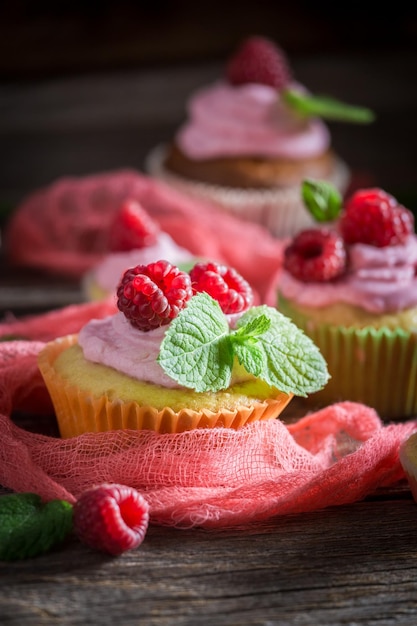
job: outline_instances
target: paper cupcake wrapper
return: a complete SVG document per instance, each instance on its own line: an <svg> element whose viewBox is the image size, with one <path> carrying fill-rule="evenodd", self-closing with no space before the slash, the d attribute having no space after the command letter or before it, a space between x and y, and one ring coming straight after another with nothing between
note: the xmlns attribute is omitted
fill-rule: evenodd
<svg viewBox="0 0 417 626"><path fill-rule="evenodd" d="M101 432L120 429L150 430L162 433L178 433L198 428L208 428L221 427L238 429L250 422L276 418L285 408L294 396L279 392L279 396L248 406L240 406L235 410L224 409L218 412L206 410L197 411L186 408L176 412L168 406L160 410L150 406L142 406L134 402L129 402L110 400L106 397L98 397L67 382L54 370L54 362L61 352L76 342L76 334L49 342L40 353L38 359L38 364L53 403L61 436L65 438L74 437L87 432Z"/></svg>
<svg viewBox="0 0 417 626"><path fill-rule="evenodd" d="M301 314L286 301L280 297L280 310L307 334L316 343L327 363L331 378L324 389L311 395L309 400L318 406L346 400L360 402L376 409L381 418L388 420L399 420L417 414L417 335L401 329L377 328L370 327L360 328L324 325L314 327L305 315Z"/></svg>
<svg viewBox="0 0 417 626"><path fill-rule="evenodd" d="M316 222L304 205L301 195L301 185L296 185L284 188L267 190L230 188L191 181L170 172L163 165L166 152L165 145L159 145L150 152L145 162L145 170L152 176L162 180L183 192L198 198L212 202L225 211L233 214L242 219L259 223L264 226L278 238L283 238L290 236L303 229L316 226ZM350 179L350 171L346 164L340 159L336 158L333 173L327 180L331 183L343 194L347 189Z"/></svg>

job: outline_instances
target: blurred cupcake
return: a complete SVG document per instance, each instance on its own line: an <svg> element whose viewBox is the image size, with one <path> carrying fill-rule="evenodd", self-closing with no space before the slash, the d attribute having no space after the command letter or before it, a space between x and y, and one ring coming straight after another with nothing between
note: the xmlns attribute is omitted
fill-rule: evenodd
<svg viewBox="0 0 417 626"><path fill-rule="evenodd" d="M305 88L294 80L284 54L273 42L261 37L249 37L227 64L224 77L191 95L188 105L188 118L168 145L157 146L147 158L146 171L192 195L206 198L240 217L263 224L277 237L284 237L312 224L311 217L301 201L299 188L304 178L315 178L330 181L343 195L350 181L349 168L331 147L330 131L320 117L356 122L368 122L373 118L370 111L344 105L328 98L316 98L310 95Z"/></svg>
<svg viewBox="0 0 417 626"><path fill-rule="evenodd" d="M98 263L84 275L82 282L83 291L87 300L98 300L109 296L115 293L121 277L128 268L141 264L146 264L165 258L170 259L176 264L193 265L196 261L195 255L177 244L169 234L162 231L159 225L142 206L137 200L127 199L122 204L109 226L107 247L108 251Z"/></svg>
<svg viewBox="0 0 417 626"><path fill-rule="evenodd" d="M39 366L54 405L61 435L65 438L88 432L98 432L116 429L147 429L167 434L198 428L224 427L237 429L252 421L276 418L295 395L304 396L322 387L328 380L326 364L314 343L274 308L266 306L252 307L253 295L249 284L232 268L212 263L198 263L187 274L164 260L128 269L123 276L117 291L118 312L102 320L92 320L76 335L64 337L46 344L39 356Z"/></svg>
<svg viewBox="0 0 417 626"><path fill-rule="evenodd" d="M414 218L412 213L398 203L394 197L379 188L357 190L345 203L341 213L342 201L338 193L325 183L306 181L303 187L304 199L317 219L323 218L328 224L298 233L284 251L284 266L279 282L278 306L280 311L291 318L318 346L327 362L331 378L327 386L316 394L312 394L311 399L315 404L326 404L342 400L357 401L374 407L384 419L400 419L417 413L417 240L414 230Z"/></svg>

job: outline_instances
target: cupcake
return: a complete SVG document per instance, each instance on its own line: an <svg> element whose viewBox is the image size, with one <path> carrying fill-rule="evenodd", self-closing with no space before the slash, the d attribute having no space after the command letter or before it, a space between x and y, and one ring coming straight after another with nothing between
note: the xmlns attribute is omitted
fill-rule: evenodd
<svg viewBox="0 0 417 626"><path fill-rule="evenodd" d="M299 232L288 244L284 252L284 262L278 285L278 308L316 343L327 362L331 379L324 389L309 397L315 404L326 404L343 400L357 401L375 408L383 419L402 419L417 413L417 238L414 232L414 217L410 211L398 203L394 197L379 188L359 189L343 203L339 194L326 183L307 180L303 186L303 198L317 219L322 219L327 223Z"/></svg>
<svg viewBox="0 0 417 626"><path fill-rule="evenodd" d="M105 298L115 293L119 282L125 270L139 264L145 265L162 258L169 258L176 264L192 265L196 260L194 255L186 249L178 245L169 234L161 230L159 225L136 199L127 199L122 204L109 226L107 247L108 251L100 261L84 275L82 282L83 292L87 300L97 300Z"/></svg>
<svg viewBox="0 0 417 626"><path fill-rule="evenodd" d="M149 173L192 195L209 199L227 211L249 220L261 223L278 237L290 235L313 223L301 200L299 190L302 179L315 178L330 182L343 194L351 180L348 167L332 148L329 128L320 117L366 123L373 118L369 110L344 105L328 98L317 98L308 93L305 87L294 79L283 50L264 37L249 37L226 64L224 76L214 83L200 89L191 95L187 108L188 117L168 145L157 146L147 158L145 167Z"/></svg>
<svg viewBox="0 0 417 626"><path fill-rule="evenodd" d="M67 438L84 433L123 429L153 430L162 433L175 433L198 428L223 427L237 429L252 421L276 418L295 395L304 396L321 388L329 380L326 364L318 349L308 337L273 307L252 305L253 293L248 283L232 268L211 262L197 264L187 273L167 261L159 260L147 265L140 265L126 270L117 289L117 312L101 320L91 320L78 333L49 342L39 354L39 367L54 405L61 436Z"/></svg>

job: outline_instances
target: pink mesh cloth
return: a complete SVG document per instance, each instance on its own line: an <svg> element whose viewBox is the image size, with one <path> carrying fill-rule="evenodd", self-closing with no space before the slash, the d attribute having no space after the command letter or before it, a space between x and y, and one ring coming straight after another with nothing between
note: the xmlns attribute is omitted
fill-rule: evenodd
<svg viewBox="0 0 417 626"><path fill-rule="evenodd" d="M33 491L45 499L62 498L72 502L89 486L103 482L123 483L137 488L149 502L151 523L181 527L200 526L210 528L240 527L278 515L303 512L349 503L362 499L380 487L392 485L405 478L398 454L400 444L417 429L417 421L384 425L374 410L360 404L346 402L333 405L304 417L294 424L286 425L278 420L255 423L236 431L226 429L198 430L175 435L161 435L147 431L119 431L97 434L88 434L65 440L41 432L39 416L48 413L53 421L52 407L36 365L36 357L44 342L66 332L76 332L88 319L106 314L106 305L100 305L76 306L14 322L0 324L0 336L19 333L29 339L0 343L0 484L18 492ZM16 410L29 412L32 416L30 430L17 425Z"/></svg>
<svg viewBox="0 0 417 626"><path fill-rule="evenodd" d="M4 243L8 260L13 264L57 272L74 277L79 277L98 262L108 250L107 246L109 223L125 198L136 198L149 213L174 240L197 256L223 262L232 266L246 278L263 301L275 304L273 286L282 261L282 243L261 226L244 221L222 211L209 203L193 199L161 182L132 170L124 170L76 178L62 178L52 184L29 195L13 213L4 237Z"/></svg>

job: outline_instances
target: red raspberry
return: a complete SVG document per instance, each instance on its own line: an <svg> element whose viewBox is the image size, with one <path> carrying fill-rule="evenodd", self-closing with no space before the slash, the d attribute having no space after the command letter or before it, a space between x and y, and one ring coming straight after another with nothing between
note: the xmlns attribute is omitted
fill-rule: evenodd
<svg viewBox="0 0 417 626"><path fill-rule="evenodd" d="M296 278L305 282L322 282L329 281L341 275L345 271L347 260L346 250L342 239L335 231L324 229L307 229L297 234L290 245L286 249L284 255L284 268Z"/></svg>
<svg viewBox="0 0 417 626"><path fill-rule="evenodd" d="M94 549L117 555L137 547L141 544L145 536L149 521L149 504L137 490L123 485L111 484L103 484L85 491L76 502L73 508L73 522L74 532L83 543Z"/></svg>
<svg viewBox="0 0 417 626"><path fill-rule="evenodd" d="M164 260L159 261L145 265L139 265L125 271L117 289L117 307L122 311L133 326L144 332L167 324L178 315L192 296L191 280L189 275L185 272L180 271L177 267Z"/></svg>
<svg viewBox="0 0 417 626"><path fill-rule="evenodd" d="M108 246L109 250L114 252L125 251L147 247L154 244L160 231L159 224L152 219L138 201L131 199L124 202L115 216L109 228L109 239Z"/></svg>
<svg viewBox="0 0 417 626"><path fill-rule="evenodd" d="M226 314L232 314L241 312L247 310L251 305L253 301L253 292L248 282L232 268L212 262L198 263L190 270L190 275L194 292L205 292L218 301L222 310Z"/></svg>
<svg viewBox="0 0 417 626"><path fill-rule="evenodd" d="M379 188L358 190L347 201L339 223L340 231L347 244L363 243L379 247L383 247L402 244L414 230L414 217L411 211L400 205L394 197Z"/></svg>
<svg viewBox="0 0 417 626"><path fill-rule="evenodd" d="M235 85L240 85L248 83L258 83L272 86L278 90L282 90L291 81L291 74L285 53L273 42L268 39L257 36L253 36L244 41L235 54L228 63L226 69L226 75L230 84Z"/></svg>

